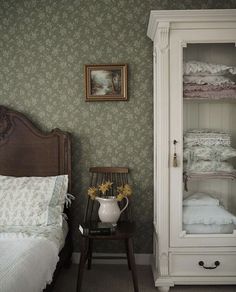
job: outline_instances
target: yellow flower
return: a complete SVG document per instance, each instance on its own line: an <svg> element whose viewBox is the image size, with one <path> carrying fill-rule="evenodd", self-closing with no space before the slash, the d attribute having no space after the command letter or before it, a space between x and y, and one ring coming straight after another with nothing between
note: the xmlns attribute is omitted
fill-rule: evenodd
<svg viewBox="0 0 236 292"><path fill-rule="evenodd" d="M105 184L107 185L108 189L111 189L113 182L109 181L106 181Z"/></svg>
<svg viewBox="0 0 236 292"><path fill-rule="evenodd" d="M105 182L100 185L99 186L99 191L103 192L102 193L102 194L106 194L104 193L109 190L111 187L113 183L109 181L107 181Z"/></svg>
<svg viewBox="0 0 236 292"><path fill-rule="evenodd" d="M123 193L123 189L124 189L123 185L118 187L117 188L117 192L119 193Z"/></svg>
<svg viewBox="0 0 236 292"><path fill-rule="evenodd" d="M97 195L97 188L95 187L90 187L88 190L88 194L91 198L93 201Z"/></svg>
<svg viewBox="0 0 236 292"><path fill-rule="evenodd" d="M120 192L117 196L117 201L121 201L124 197Z"/></svg>
<svg viewBox="0 0 236 292"><path fill-rule="evenodd" d="M131 185L126 184L123 186L121 186L117 188L118 192L119 193L123 195L124 196L128 196L132 195L132 190L130 186Z"/></svg>
<svg viewBox="0 0 236 292"><path fill-rule="evenodd" d="M105 181L96 187L90 187L88 190L88 194L91 198L93 201L97 195L98 197L102 192L102 196L103 195L112 188L113 182L109 181ZM118 187L117 188L117 196L116 194L117 201L120 201L125 197L132 195L132 190L130 185L129 184L125 184Z"/></svg>
<svg viewBox="0 0 236 292"><path fill-rule="evenodd" d="M125 184L123 190L123 194L124 196L128 196L132 195L132 188L129 186L131 185Z"/></svg>

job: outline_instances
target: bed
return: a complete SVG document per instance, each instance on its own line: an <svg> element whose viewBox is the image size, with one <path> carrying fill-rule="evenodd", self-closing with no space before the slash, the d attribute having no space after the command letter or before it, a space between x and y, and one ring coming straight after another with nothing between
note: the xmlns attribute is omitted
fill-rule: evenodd
<svg viewBox="0 0 236 292"><path fill-rule="evenodd" d="M67 224L61 215L60 224L54 225L50 218L53 210L52 206L47 207L47 217L45 213L40 217L43 221L33 221L35 213L29 214L23 219L24 223L30 218L31 226L11 226L11 221L16 219L10 214L9 221L3 221L5 217L0 218L0 292L28 292L51 291L56 278L60 270L63 265L69 265L72 252L72 245L70 229L70 215L68 209L64 209L64 200L63 205L58 208L63 208L67 216ZM50 187L56 181L63 181L62 186L66 188L68 193L71 193L71 139L69 133L56 129L46 134L41 131L26 117L22 113L0 106L0 173L1 187L7 182L9 185L9 190L12 187L11 178L18 187L19 180L24 185L27 183L38 187L40 194L41 179L47 187L46 192L50 193ZM64 198L64 193L60 191L61 196ZM30 204L34 201L30 196ZM3 197L1 205L5 203ZM7 226L3 222L10 222ZM35 185L31 180L33 176ZM16 197L13 202L17 202ZM21 195L20 190L17 194ZM8 209L12 211L12 207ZM44 222L46 219L50 221Z"/></svg>

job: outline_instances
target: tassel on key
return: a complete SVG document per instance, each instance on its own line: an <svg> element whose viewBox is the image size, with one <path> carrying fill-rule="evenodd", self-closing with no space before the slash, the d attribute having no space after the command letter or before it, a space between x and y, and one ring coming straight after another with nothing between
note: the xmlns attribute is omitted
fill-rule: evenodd
<svg viewBox="0 0 236 292"><path fill-rule="evenodd" d="M178 154L174 153L173 162L173 167L177 167L178 166L177 163L177 155Z"/></svg>

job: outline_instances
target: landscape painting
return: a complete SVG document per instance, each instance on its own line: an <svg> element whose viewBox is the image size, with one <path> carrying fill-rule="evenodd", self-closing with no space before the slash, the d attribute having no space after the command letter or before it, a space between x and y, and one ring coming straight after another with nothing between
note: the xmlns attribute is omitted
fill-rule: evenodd
<svg viewBox="0 0 236 292"><path fill-rule="evenodd" d="M127 100L127 64L121 65L85 65L85 72L86 94L86 100L90 101L121 100Z"/></svg>

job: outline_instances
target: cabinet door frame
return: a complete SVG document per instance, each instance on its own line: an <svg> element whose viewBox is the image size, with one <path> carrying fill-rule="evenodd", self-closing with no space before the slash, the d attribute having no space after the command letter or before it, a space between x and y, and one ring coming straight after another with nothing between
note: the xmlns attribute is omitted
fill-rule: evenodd
<svg viewBox="0 0 236 292"><path fill-rule="evenodd" d="M170 164L169 172L170 188L170 247L197 246L235 246L236 242L236 229L233 234L186 234L182 227L182 214L183 186L183 119L183 48L187 46L188 43L236 43L236 29L204 29L186 30L171 30L170 47L170 109L169 113L170 117L170 137L169 142ZM173 142L175 139L178 143L176 148L178 161L178 167L173 167L172 163L174 152L174 147Z"/></svg>

